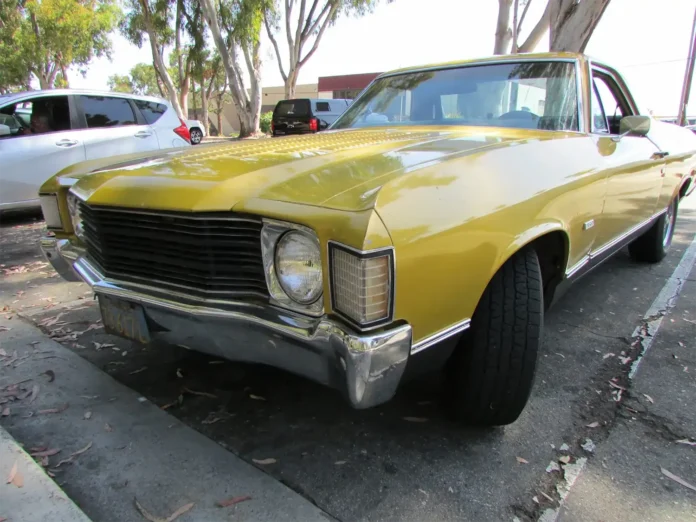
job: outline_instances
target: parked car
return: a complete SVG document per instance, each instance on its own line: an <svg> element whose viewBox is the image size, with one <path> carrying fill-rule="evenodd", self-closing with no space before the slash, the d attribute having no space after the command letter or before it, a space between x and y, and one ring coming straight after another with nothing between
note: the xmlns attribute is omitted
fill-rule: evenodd
<svg viewBox="0 0 696 522"><path fill-rule="evenodd" d="M189 146L189 129L176 115L169 102L161 99L129 94L71 90L48 90L17 93L0 97L0 124L10 127L10 133L0 132L0 157L2 161L0 172L0 210L39 207L38 190L42 183L64 168L82 161L106 158L121 154L153 151Z"/></svg>
<svg viewBox="0 0 696 522"><path fill-rule="evenodd" d="M580 55L547 53L517 55L399 70L379 76L327 132L278 140L229 143L154 159L122 158L115 166L109 160L75 165L49 180L41 190L47 225L54 234L41 242L47 257L66 279L86 281L96 292L107 331L144 343L156 338L228 359L273 365L341 390L355 408L367 408L390 400L402 382L423 372L444 369L446 402L457 416L475 424L500 425L515 421L530 396L542 335L544 310L571 283L625 246L636 261L659 262L671 246L679 200L695 189L696 137L690 131L642 116L618 71Z"/></svg>
<svg viewBox="0 0 696 522"><path fill-rule="evenodd" d="M352 100L342 99L291 99L279 101L274 109L271 125L272 136L313 133L327 129L350 105Z"/></svg>
<svg viewBox="0 0 696 522"><path fill-rule="evenodd" d="M190 136L190 144L195 145L200 144L202 140L206 135L204 125L198 120L186 120L186 124L189 130Z"/></svg>

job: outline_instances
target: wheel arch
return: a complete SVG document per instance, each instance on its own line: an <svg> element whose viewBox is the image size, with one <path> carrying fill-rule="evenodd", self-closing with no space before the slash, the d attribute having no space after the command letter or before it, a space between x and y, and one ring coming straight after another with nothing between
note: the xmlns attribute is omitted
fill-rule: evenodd
<svg viewBox="0 0 696 522"><path fill-rule="evenodd" d="M685 197L691 191L694 184L694 171L692 171L682 182L678 191L679 198L681 199Z"/></svg>

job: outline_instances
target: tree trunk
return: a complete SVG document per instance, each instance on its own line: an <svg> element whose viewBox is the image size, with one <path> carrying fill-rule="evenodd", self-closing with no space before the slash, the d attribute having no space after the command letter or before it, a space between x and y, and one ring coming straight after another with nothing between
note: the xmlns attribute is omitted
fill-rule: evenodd
<svg viewBox="0 0 696 522"><path fill-rule="evenodd" d="M222 34L217 17L217 11L212 0L201 0L204 16L213 36L213 40L220 54L229 82L232 99L240 118L240 137L243 138L258 133L260 116L260 89L258 84L259 78L260 59L255 74L250 74L252 96L250 100L245 88L238 61L235 41L229 47ZM258 44L254 46L256 58L258 58ZM258 100L257 104L252 100Z"/></svg>
<svg viewBox="0 0 696 522"><path fill-rule="evenodd" d="M584 0L580 2L573 0L558 0L551 1L550 20L550 51L584 52L590 38L606 9L610 0Z"/></svg>
<svg viewBox="0 0 696 522"><path fill-rule="evenodd" d="M209 128L209 122L208 99L207 92L205 87L204 82L201 82L201 107L202 117L201 121L203 125L206 136L210 135Z"/></svg>
<svg viewBox="0 0 696 522"><path fill-rule="evenodd" d="M191 83L191 95L193 107L194 119L199 119L198 114L198 106L196 98L196 84L194 80L192 80Z"/></svg>
<svg viewBox="0 0 696 522"><path fill-rule="evenodd" d="M160 75L167 89L170 101L174 108L177 115L180 119L186 119L179 102L176 89L164 63L163 58L159 51L157 36L151 21L150 16L149 4L148 0L139 0L143 13L143 19L152 51L155 68Z"/></svg>
<svg viewBox="0 0 696 522"><path fill-rule="evenodd" d="M499 6L494 47L494 55L505 54L508 52L512 36L510 25L510 12L513 0L499 0Z"/></svg>
<svg viewBox="0 0 696 522"><path fill-rule="evenodd" d="M218 102L217 105L217 128L218 136L224 136L224 135L222 127L222 106L220 102Z"/></svg>

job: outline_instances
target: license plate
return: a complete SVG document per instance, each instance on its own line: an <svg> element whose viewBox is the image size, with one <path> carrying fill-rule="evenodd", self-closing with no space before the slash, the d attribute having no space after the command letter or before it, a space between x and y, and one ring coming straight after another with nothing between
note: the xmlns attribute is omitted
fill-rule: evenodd
<svg viewBox="0 0 696 522"><path fill-rule="evenodd" d="M149 333L142 306L122 300L104 296L99 296L99 303L104 326L106 332L130 339L143 344L149 343L150 339Z"/></svg>
<svg viewBox="0 0 696 522"><path fill-rule="evenodd" d="M284 135L285 133L285 131L275 131L275 134L278 135Z"/></svg>

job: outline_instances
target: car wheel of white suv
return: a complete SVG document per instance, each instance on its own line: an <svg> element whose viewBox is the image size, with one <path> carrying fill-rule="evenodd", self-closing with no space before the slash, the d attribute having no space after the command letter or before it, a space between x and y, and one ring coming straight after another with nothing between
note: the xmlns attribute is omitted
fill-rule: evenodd
<svg viewBox="0 0 696 522"><path fill-rule="evenodd" d="M201 130L200 130L196 128L192 128L190 131L190 136L191 144L199 144L202 140L203 136Z"/></svg>

